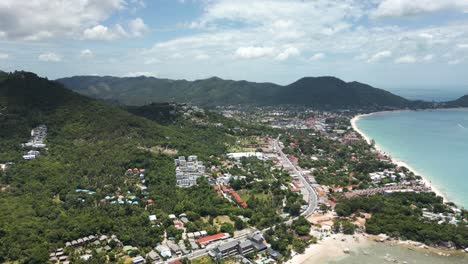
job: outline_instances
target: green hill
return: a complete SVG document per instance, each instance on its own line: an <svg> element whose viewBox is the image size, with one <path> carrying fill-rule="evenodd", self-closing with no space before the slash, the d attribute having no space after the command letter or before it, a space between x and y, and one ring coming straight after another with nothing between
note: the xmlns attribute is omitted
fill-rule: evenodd
<svg viewBox="0 0 468 264"><path fill-rule="evenodd" d="M65 242L93 234L116 234L124 244L142 247L152 247L161 240L166 224L160 227L152 227L148 220L148 214L155 213L164 223L173 224L166 220L168 214L190 211L199 216L217 215L228 212L236 214L238 209L218 197L207 182L203 182L196 187L187 189L175 188L174 155L197 155L209 166L211 162L217 162L209 157L225 153L228 145L234 143L236 132L231 128L235 125L212 113L196 112L196 116L181 118L177 111L174 117L166 116L165 107L156 107L148 109L132 109L136 114L98 100L89 98L66 89L60 83L47 80L26 72L15 72L4 76L0 83L0 163L14 162L10 168L0 174L0 262L19 260L23 263L47 263L49 250L64 246ZM46 143L48 150L41 149L41 154L34 160L23 160L22 156L27 150L19 145L29 140L31 128L44 123L47 127ZM128 168L145 168L145 179L148 190L144 191L128 183L125 173ZM116 205L100 202L106 195L135 196L140 205ZM227 121L221 128L212 128L210 122ZM91 195L75 192L76 188L97 192ZM146 199L152 199L154 204L149 210L145 210ZM258 133L253 128L242 133Z"/></svg>
<svg viewBox="0 0 468 264"><path fill-rule="evenodd" d="M455 100L447 102L447 105L450 107L468 107L468 95L465 95Z"/></svg>
<svg viewBox="0 0 468 264"><path fill-rule="evenodd" d="M123 104L130 105L141 105L153 102L167 102L171 101L189 103L206 106L246 104L257 105L281 105L288 104L312 106L320 108L371 107L400 107L409 106L411 102L403 98L380 89L374 88L368 85L356 82L345 82L334 77L303 78L289 85L283 86L271 83L259 83L244 81L223 80L215 77L207 79L194 81L162 79L141 76L129 78L85 76L78 76L57 80L70 89L89 96L109 100L116 100Z"/></svg>
<svg viewBox="0 0 468 264"><path fill-rule="evenodd" d="M280 93L276 97L276 103L297 104L315 106L319 108L324 106L333 108L346 107L381 107L385 106L392 107L402 107L410 105L409 101L384 90L375 88L368 85L357 82L346 82L334 77L307 77L299 80L283 88Z"/></svg>

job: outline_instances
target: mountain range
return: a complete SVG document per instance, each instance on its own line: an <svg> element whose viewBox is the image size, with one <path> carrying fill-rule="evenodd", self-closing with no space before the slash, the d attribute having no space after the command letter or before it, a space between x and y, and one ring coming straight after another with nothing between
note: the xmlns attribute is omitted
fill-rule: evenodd
<svg viewBox="0 0 468 264"><path fill-rule="evenodd" d="M106 100L118 102L127 105L142 105L154 102L170 102L189 103L202 106L235 105L241 104L248 105L301 105L322 108L368 108L381 107L400 108L414 106L416 103L381 89L375 88L369 85L357 82L346 82L335 77L306 77L288 85L284 86L272 83L262 83L243 81L224 80L216 77L195 81L163 79L142 76L138 77L82 76L76 76L57 80L68 88L85 95Z"/></svg>

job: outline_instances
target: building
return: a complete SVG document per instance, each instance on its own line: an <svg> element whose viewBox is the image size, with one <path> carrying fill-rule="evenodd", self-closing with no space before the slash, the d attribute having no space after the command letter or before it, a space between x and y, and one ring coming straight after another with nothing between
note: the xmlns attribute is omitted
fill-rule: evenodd
<svg viewBox="0 0 468 264"><path fill-rule="evenodd" d="M215 252L217 256L218 256L222 259L232 256L239 254L238 253L238 241L234 241L230 242L224 243L215 248L214 252Z"/></svg>
<svg viewBox="0 0 468 264"><path fill-rule="evenodd" d="M166 244L173 253L177 255L182 255L182 251L180 247L175 242L171 240L167 240Z"/></svg>
<svg viewBox="0 0 468 264"><path fill-rule="evenodd" d="M166 258L171 258L172 256L172 254L170 248L165 245L160 245L162 244L158 245L155 249L162 257L168 259Z"/></svg>
<svg viewBox="0 0 468 264"><path fill-rule="evenodd" d="M231 241L220 245L215 248L211 253L212 256L216 256L217 258L222 259L230 257L237 255L246 255L253 252L259 252L267 249L267 246L263 243L263 237L259 236L255 234L251 234L251 238L247 239ZM257 240L262 242L258 243L252 239L255 237L256 241Z"/></svg>
<svg viewBox="0 0 468 264"><path fill-rule="evenodd" d="M145 259L141 256L136 256L138 257L133 258L131 263L134 264L139 264L146 263Z"/></svg>
<svg viewBox="0 0 468 264"><path fill-rule="evenodd" d="M23 159L27 160L31 160L36 158L40 153L39 151L31 150L32 151L28 151L26 155L23 155Z"/></svg>
<svg viewBox="0 0 468 264"><path fill-rule="evenodd" d="M255 157L259 159L264 159L264 154L261 152L239 152L235 153L228 153L227 156L228 158L239 159L243 158L244 157L248 158L249 157Z"/></svg>
<svg viewBox="0 0 468 264"><path fill-rule="evenodd" d="M153 250L151 251L146 255L147 259L153 262L153 263L159 261L160 259L159 255Z"/></svg>
<svg viewBox="0 0 468 264"><path fill-rule="evenodd" d="M177 186L182 187L190 187L197 184L197 179L203 176L205 172L205 167L202 161L198 161L197 156L189 156L186 161L185 156L181 156L174 160L176 167L176 178Z"/></svg>
<svg viewBox="0 0 468 264"><path fill-rule="evenodd" d="M33 148L44 148L47 146L43 142L47 134L47 127L44 125L39 125L39 126L32 129L31 132L31 137L30 141L27 142L21 145L24 147Z"/></svg>
<svg viewBox="0 0 468 264"><path fill-rule="evenodd" d="M203 245L207 245L213 242L226 239L230 237L231 236L227 233L219 233L217 234L200 238L196 240L199 244Z"/></svg>
<svg viewBox="0 0 468 264"><path fill-rule="evenodd" d="M232 189L230 189L229 192L231 195L242 208L246 208L247 207L247 203L241 198L239 194Z"/></svg>

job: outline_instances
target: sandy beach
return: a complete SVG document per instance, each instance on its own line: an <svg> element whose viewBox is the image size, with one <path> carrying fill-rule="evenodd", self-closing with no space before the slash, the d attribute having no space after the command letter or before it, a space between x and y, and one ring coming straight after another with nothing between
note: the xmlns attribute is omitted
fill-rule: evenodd
<svg viewBox="0 0 468 264"><path fill-rule="evenodd" d="M298 254L294 256L286 263L290 264L311 263L322 263L326 260L332 258L346 257L347 253L343 252L347 249L351 252L355 252L361 250L367 246L370 241L365 234L346 235L342 234L334 234L329 237L327 237L316 244L310 245L303 254Z"/></svg>
<svg viewBox="0 0 468 264"><path fill-rule="evenodd" d="M432 185L430 181L427 177L420 173L404 161L396 159L394 156L389 153L386 152L375 142L374 146L376 150L383 154L391 157L393 163L400 167L405 167L416 175L421 176L423 181L426 186L431 188L431 190L439 196L443 198L445 202L449 201L447 198L446 194L445 194ZM368 114L358 115L351 119L351 124L353 129L361 135L368 143L370 145L372 141L362 130L361 131L357 125L357 121L363 117L375 114L376 113L370 113L372 114ZM378 112L381 113L385 113L383 112Z"/></svg>
<svg viewBox="0 0 468 264"><path fill-rule="evenodd" d="M375 252L372 251L376 245L387 248L399 247L403 251L419 252L420 256L424 256L432 258L438 256L446 257L450 256L454 257L458 256L464 257L467 255L463 251L457 250L452 250L430 247L416 241L388 240L381 243L375 242L383 237L374 235L360 234L353 235L334 234L320 241L317 244L313 244L308 247L303 254L296 254L291 259L286 262L287 264L316 263L326 263L331 260L336 261L346 260L348 258L354 256L364 256L375 255ZM385 253L377 254L380 258L389 261L390 257L387 258L388 254L385 249ZM456 260L446 263L457 263ZM439 263L443 262L435 262Z"/></svg>
<svg viewBox="0 0 468 264"><path fill-rule="evenodd" d="M349 254L344 252L345 250L349 250L350 254L367 254L364 250L374 243L377 236L375 236L364 234L346 235L342 234L332 234L331 236L327 237L315 244L309 246L303 254L296 254L286 263L290 264L301 263L323 263L331 259L335 259L346 258ZM443 198L446 203L448 200L445 195L434 187L427 178L405 162L394 158L393 156L386 152L377 144L375 144L375 149L381 153L389 156L392 158L392 162L398 166L405 167L417 175L421 176L425 184L434 192ZM434 253L445 252L437 248L430 248L420 243L411 241L392 241L384 243L390 245L399 245L411 249L419 249ZM351 121L351 125L356 132L358 132L370 145L372 140L356 125L357 121L362 117L374 114L374 113L355 116ZM452 254L456 251L446 251L446 253Z"/></svg>

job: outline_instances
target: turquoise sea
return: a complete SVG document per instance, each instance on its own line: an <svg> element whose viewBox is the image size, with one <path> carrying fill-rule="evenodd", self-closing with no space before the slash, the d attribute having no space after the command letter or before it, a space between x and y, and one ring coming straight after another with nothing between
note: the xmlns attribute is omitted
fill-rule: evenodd
<svg viewBox="0 0 468 264"><path fill-rule="evenodd" d="M413 248L408 246L400 245L391 245L387 243L383 243L371 242L368 246L358 249L345 256L330 259L322 261L319 263L328 264L378 264L382 263L431 264L455 264L468 263L468 254L457 252L453 252L448 256L440 256L437 254L426 250ZM308 262L307 262L304 264L313 264Z"/></svg>
<svg viewBox="0 0 468 264"><path fill-rule="evenodd" d="M450 200L461 206L468 208L468 109L417 111L385 112L364 116L357 121L356 125L369 138L373 139L380 148L397 159L405 162L428 180ZM363 264L386 263L431 264L449 264L468 263L468 254L461 253L453 254L449 257L443 257L425 250L409 250L407 246L397 245L393 246L386 243L371 243L345 256L329 259L321 262L332 264ZM308 264L312 262L304 262Z"/></svg>
<svg viewBox="0 0 468 264"><path fill-rule="evenodd" d="M468 208L468 109L449 109L447 110L408 111L375 113L371 115L364 116L358 120L356 124L361 131L366 134L368 138L373 139L380 148L395 158L405 162L428 180L451 201L460 206Z"/></svg>

